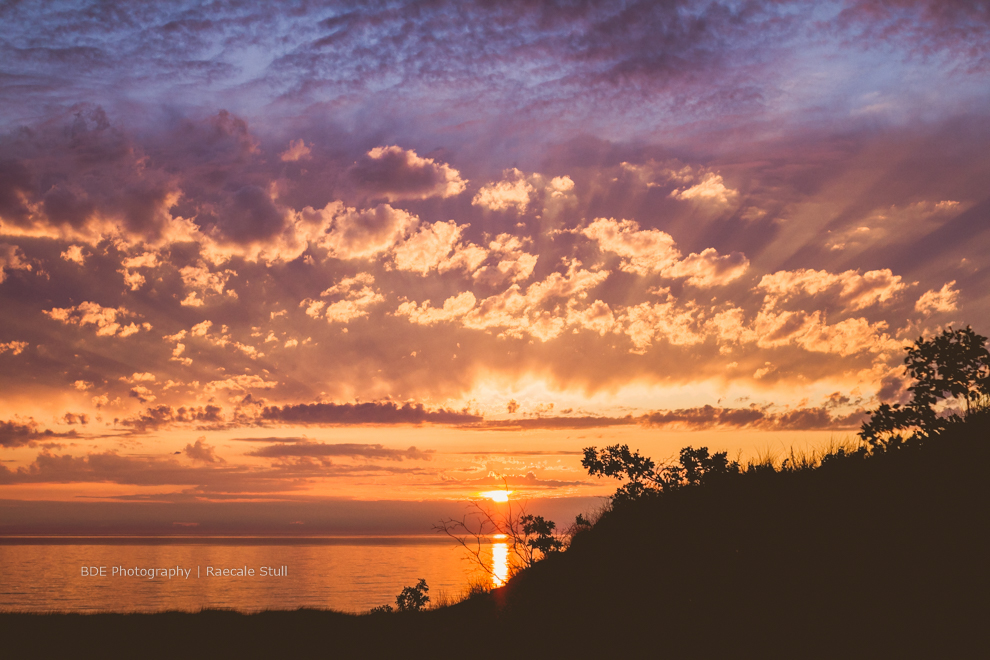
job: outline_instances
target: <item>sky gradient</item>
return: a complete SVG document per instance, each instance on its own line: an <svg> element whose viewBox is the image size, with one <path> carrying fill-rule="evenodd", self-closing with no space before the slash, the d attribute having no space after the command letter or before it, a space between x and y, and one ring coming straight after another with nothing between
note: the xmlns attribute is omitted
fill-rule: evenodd
<svg viewBox="0 0 990 660"><path fill-rule="evenodd" d="M349 521L376 500L420 502L423 519L435 517L437 501L463 499L506 482L519 496L585 504L614 486L588 477L578 463L582 446L627 443L663 460L690 443L752 456L851 437L871 406L904 399L903 346L950 324L990 331L990 13L987 2L592 2L182 3L0 3L0 463L1 532L68 529L68 520L134 521L153 504L158 530L265 520L265 532L339 531L321 507L334 503ZM402 516L377 514L382 529L399 529Z"/></svg>

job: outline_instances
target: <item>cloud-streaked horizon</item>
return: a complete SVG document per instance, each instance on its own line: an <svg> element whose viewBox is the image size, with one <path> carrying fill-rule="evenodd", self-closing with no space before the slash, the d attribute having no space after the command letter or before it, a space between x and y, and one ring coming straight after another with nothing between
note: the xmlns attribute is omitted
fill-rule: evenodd
<svg viewBox="0 0 990 660"><path fill-rule="evenodd" d="M35 484L86 484L85 493L157 486L213 492L331 492L362 480L361 498L379 484L422 498L483 480L494 467L456 458L492 441L513 443L520 464L501 467L535 492L569 494L595 488L568 453L559 465L526 459L564 448L546 443L664 432L852 433L875 403L904 397L903 347L949 324L989 331L990 12L985 2L753 2L333 3L293 6L261 2L227 6L64 3L4 5L0 55L0 477L9 489Z"/></svg>

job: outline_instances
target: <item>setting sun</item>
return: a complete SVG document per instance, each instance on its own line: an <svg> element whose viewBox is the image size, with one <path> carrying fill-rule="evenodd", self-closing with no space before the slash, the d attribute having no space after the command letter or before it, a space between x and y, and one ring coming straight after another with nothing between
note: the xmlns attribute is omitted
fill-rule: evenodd
<svg viewBox="0 0 990 660"><path fill-rule="evenodd" d="M482 496L495 502L507 502L509 499L509 495L514 491L502 490L496 490L492 491L481 492Z"/></svg>

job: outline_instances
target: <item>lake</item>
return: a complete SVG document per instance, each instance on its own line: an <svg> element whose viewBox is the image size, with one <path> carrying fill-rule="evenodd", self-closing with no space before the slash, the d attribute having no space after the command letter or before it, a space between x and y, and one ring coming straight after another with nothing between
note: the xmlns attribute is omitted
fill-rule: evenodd
<svg viewBox="0 0 990 660"><path fill-rule="evenodd" d="M204 539L176 538L0 538L0 610L12 611L115 612L196 611L206 608L228 608L248 613L268 609L325 608L356 613L393 602L402 588L426 579L433 603L442 595L458 599L474 580L490 583L494 579L469 558L466 551L447 537L396 537L304 538L226 538ZM484 547L483 558L490 567L494 550L495 562L504 562L504 543ZM495 566L497 575L504 575L504 566Z"/></svg>

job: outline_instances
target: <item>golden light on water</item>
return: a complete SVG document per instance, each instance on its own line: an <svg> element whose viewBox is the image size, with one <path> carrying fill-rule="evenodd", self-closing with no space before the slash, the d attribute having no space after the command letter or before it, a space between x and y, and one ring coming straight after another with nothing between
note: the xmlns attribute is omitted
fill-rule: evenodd
<svg viewBox="0 0 990 660"><path fill-rule="evenodd" d="M503 586L506 582L509 576L508 555L508 544L504 542L492 543L492 581L493 587L497 588ZM496 535L495 537L505 538L505 535Z"/></svg>
<svg viewBox="0 0 990 660"><path fill-rule="evenodd" d="M503 490L495 490L493 491L488 491L480 493L482 496L496 502L508 502L509 496L513 491Z"/></svg>

